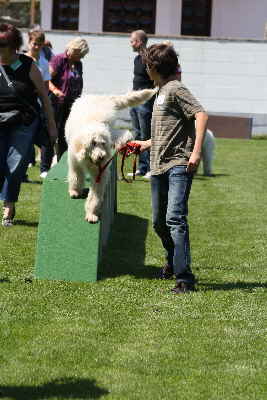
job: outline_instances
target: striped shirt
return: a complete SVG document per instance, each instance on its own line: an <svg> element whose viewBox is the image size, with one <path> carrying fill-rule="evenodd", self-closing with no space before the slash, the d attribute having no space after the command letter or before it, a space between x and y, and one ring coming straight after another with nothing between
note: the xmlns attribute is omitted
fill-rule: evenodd
<svg viewBox="0 0 267 400"><path fill-rule="evenodd" d="M187 165L189 159L193 149L195 141L195 114L199 112L204 112L203 108L186 87L182 83L177 80L171 80L159 89L154 105L151 126L151 134L152 142L150 155L151 171L152 175L158 175L164 173L169 169L177 165Z"/></svg>

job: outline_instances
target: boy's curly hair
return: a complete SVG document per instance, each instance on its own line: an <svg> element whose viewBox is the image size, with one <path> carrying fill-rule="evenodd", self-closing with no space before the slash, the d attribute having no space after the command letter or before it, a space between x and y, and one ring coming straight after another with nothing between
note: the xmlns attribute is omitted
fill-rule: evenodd
<svg viewBox="0 0 267 400"><path fill-rule="evenodd" d="M162 43L158 44L154 44L143 50L141 56L142 56L142 60L144 64L148 65L149 68L155 68L155 69L161 77L166 79L170 76L175 74L177 70L178 64L178 57L173 47L168 44Z"/></svg>

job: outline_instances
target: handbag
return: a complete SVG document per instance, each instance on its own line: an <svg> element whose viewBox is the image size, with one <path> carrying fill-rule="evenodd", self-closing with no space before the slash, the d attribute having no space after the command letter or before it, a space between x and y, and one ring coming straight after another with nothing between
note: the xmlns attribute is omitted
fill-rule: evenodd
<svg viewBox="0 0 267 400"><path fill-rule="evenodd" d="M18 94L16 90L12 81L10 80L1 64L0 65L0 70L7 83L8 86L13 92L22 104L27 106L27 110L13 110L4 112L0 112L0 127L9 127L18 124L22 123L26 125L30 125L37 116L37 111L26 101L20 96Z"/></svg>

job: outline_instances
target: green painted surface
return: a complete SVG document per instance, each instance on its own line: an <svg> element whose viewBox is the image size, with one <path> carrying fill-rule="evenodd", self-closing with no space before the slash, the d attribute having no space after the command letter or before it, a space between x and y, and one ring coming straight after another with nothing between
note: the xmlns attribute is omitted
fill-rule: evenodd
<svg viewBox="0 0 267 400"><path fill-rule="evenodd" d="M70 199L68 194L66 153L57 165L53 167L44 181L43 186L38 233L35 274L37 278L44 279L75 281L96 281L99 250L100 224L90 224L84 220L84 199Z"/></svg>

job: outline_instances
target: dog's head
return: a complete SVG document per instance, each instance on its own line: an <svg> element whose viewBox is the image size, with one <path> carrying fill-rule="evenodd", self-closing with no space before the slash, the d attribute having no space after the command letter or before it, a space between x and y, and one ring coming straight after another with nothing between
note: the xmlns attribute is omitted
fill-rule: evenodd
<svg viewBox="0 0 267 400"><path fill-rule="evenodd" d="M111 150L112 144L109 129L107 125L103 123L94 123L87 126L79 137L75 138L73 145L76 157L79 162L87 160L91 163L95 165L102 165L106 163L111 156Z"/></svg>

